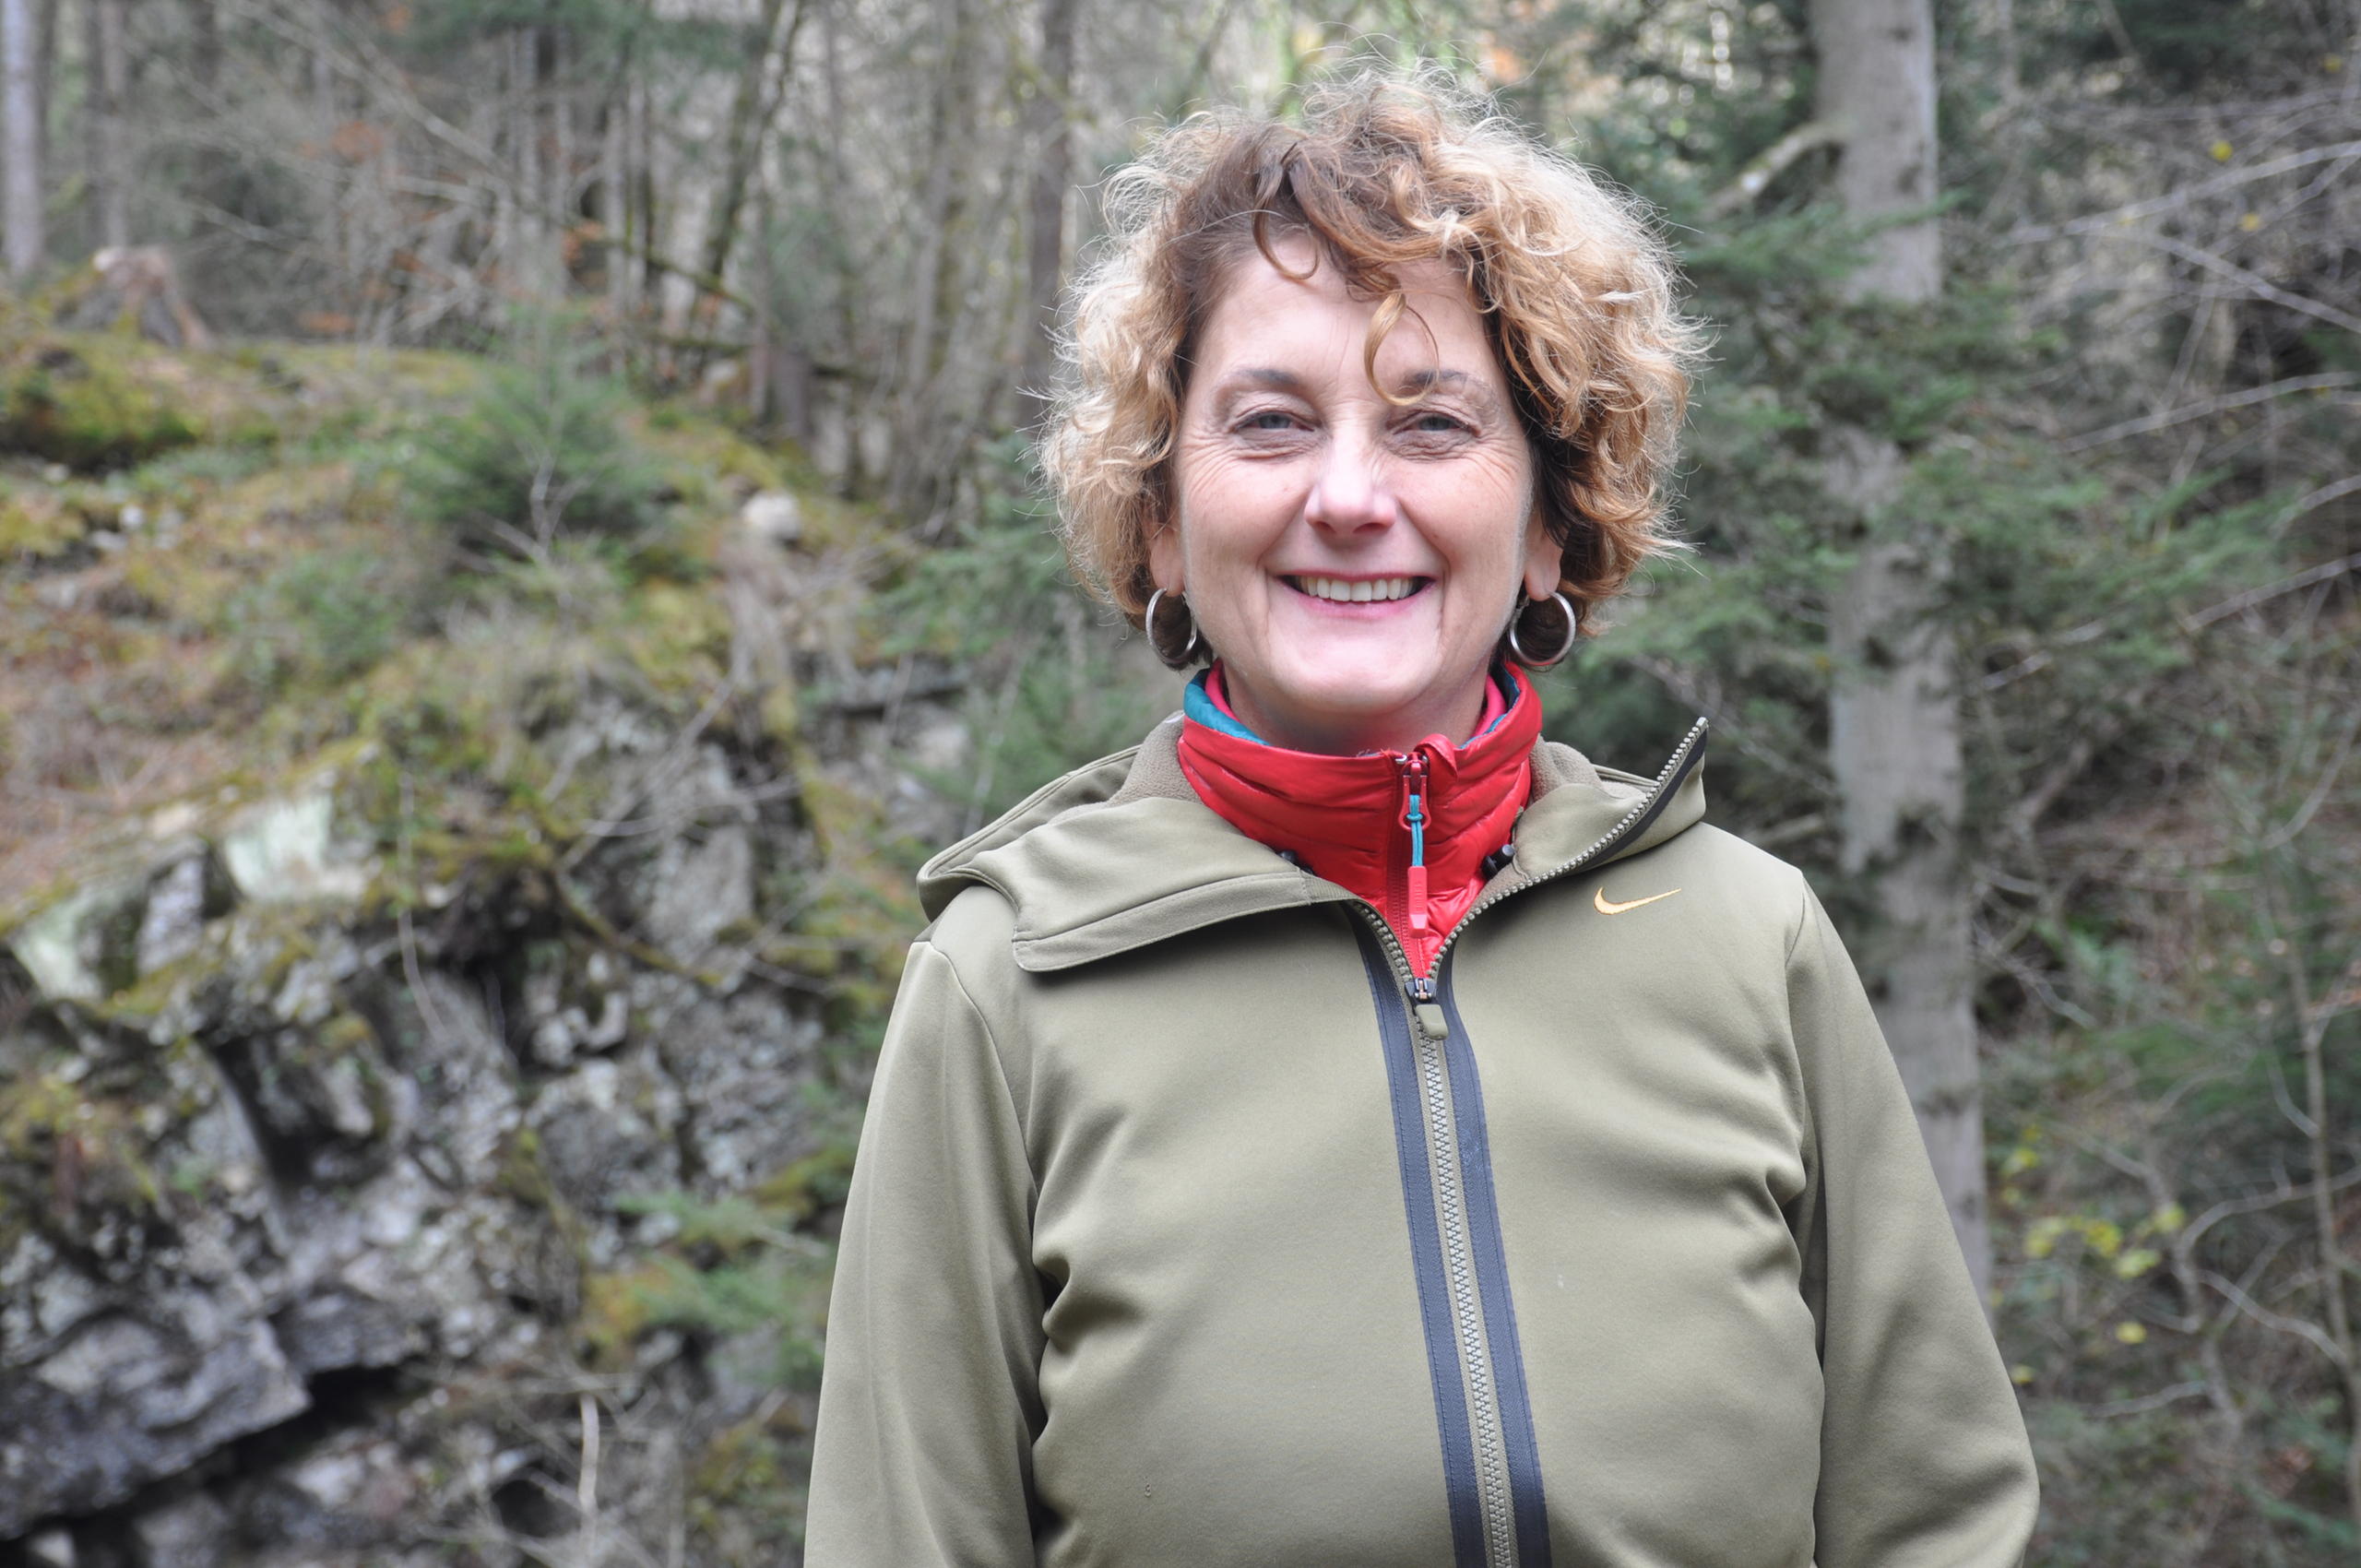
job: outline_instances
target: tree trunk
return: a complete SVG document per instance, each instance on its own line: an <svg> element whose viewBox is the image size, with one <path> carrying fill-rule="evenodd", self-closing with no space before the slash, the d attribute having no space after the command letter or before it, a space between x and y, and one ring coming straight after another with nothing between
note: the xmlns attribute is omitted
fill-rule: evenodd
<svg viewBox="0 0 2361 1568"><path fill-rule="evenodd" d="M1885 225L1870 241L1867 263L1852 275L1849 287L1857 297L1882 296L1904 303L1922 303L1938 297L1941 284L1940 230L1928 210L1938 196L1932 0L1811 0L1811 21L1819 53L1817 117L1837 125L1844 137L1836 172L1837 194L1847 212L1858 221L1883 221L1904 213L1922 213L1916 220Z"/></svg>
<svg viewBox="0 0 2361 1568"><path fill-rule="evenodd" d="M89 0L89 20L92 100L89 109L89 152L96 212L96 238L99 247L122 247L130 244L130 172L125 121L128 79L125 39L126 0Z"/></svg>
<svg viewBox="0 0 2361 1568"><path fill-rule="evenodd" d="M199 117L217 120L228 112L221 93L224 44L218 0L190 0L189 16L191 33L188 65ZM188 150L188 189L200 203L233 208L238 205L231 185L229 156L206 137Z"/></svg>
<svg viewBox="0 0 2361 1568"><path fill-rule="evenodd" d="M951 480L943 459L941 432L946 422L936 403L960 270L954 232L964 226L966 171L974 138L974 6L970 0L938 0L941 53L934 74L927 182L922 197L920 243L912 279L912 311L894 402L900 413L893 445L894 469L887 504L931 527Z"/></svg>
<svg viewBox="0 0 2361 1568"><path fill-rule="evenodd" d="M704 247L703 270L713 279L723 279L738 238L750 187L759 170L762 153L785 99L792 73L794 48L808 10L808 0L796 0L791 13L787 13L786 0L764 0L753 47L742 68L727 128L725 169ZM784 39L778 37L781 15L789 16ZM771 75L776 59L776 83Z"/></svg>
<svg viewBox="0 0 2361 1568"><path fill-rule="evenodd" d="M5 158L5 182L0 184L0 223L5 223L5 262L11 279L22 283L41 266L46 247L40 149L39 87L36 67L38 21L31 0L0 0L0 158Z"/></svg>
<svg viewBox="0 0 2361 1568"><path fill-rule="evenodd" d="M510 77L510 113L511 178L515 194L516 252L509 260L516 287L522 296L538 301L549 298L548 226L543 208L546 193L542 171L540 118L540 58L535 29L520 27L508 34Z"/></svg>
<svg viewBox="0 0 2361 1568"><path fill-rule="evenodd" d="M629 245L632 232L629 198L628 64L625 80L611 94L602 114L598 220L602 236L606 290L611 313L618 327L632 319L636 300Z"/></svg>
<svg viewBox="0 0 2361 1568"><path fill-rule="evenodd" d="M191 12L192 40L190 61L192 74L205 100L200 108L209 113L217 109L223 47L217 0L192 0Z"/></svg>
<svg viewBox="0 0 2361 1568"><path fill-rule="evenodd" d="M349 208L358 171L346 166L337 150L337 132L341 122L336 72L328 41L332 37L333 13L325 0L315 6L314 24L318 35L307 57L312 114L324 190L320 245L327 260L332 298L338 302L336 314L350 315L357 323L370 313L363 303Z"/></svg>
<svg viewBox="0 0 2361 1568"><path fill-rule="evenodd" d="M851 173L843 134L848 116L837 5L824 6L821 19L822 80L825 112L819 146L830 183L836 189L851 189ZM860 246L848 236L840 234L828 252L837 272L833 291L841 358L856 364L867 359L865 339L870 315L864 305L864 281L860 264ZM860 380L838 385L833 398L847 435L842 445L842 465L835 480L845 495L860 494L867 481L860 430L870 414L872 387Z"/></svg>
<svg viewBox="0 0 2361 1568"><path fill-rule="evenodd" d="M1028 424L1047 412L1049 389L1054 372L1053 330L1064 264L1066 196L1071 175L1071 134L1069 107L1079 0L1041 0L1038 72L1028 116L1028 141L1035 158L1029 204L1026 342L1019 388L1028 406Z"/></svg>
<svg viewBox="0 0 2361 1568"><path fill-rule="evenodd" d="M37 0L36 19L36 50L34 70L37 152L37 166L47 172L54 168L51 140L51 94L58 77L58 34L61 0Z"/></svg>
<svg viewBox="0 0 2361 1568"><path fill-rule="evenodd" d="M1827 432L1826 483L1833 499L1859 523L1856 561L1832 602L1831 763L1842 797L1843 865L1869 884L1877 924L1860 946L1861 969L1913 1102L1969 1269L1988 1305L1990 1265L1967 880L1961 849L1964 790L1954 638L1941 618L1946 561L1940 540L1898 515L1904 456L1884 434L1840 424ZM1923 304L1941 291L1940 231L1930 210L1937 195L1934 39L1930 0L1812 0L1811 21L1819 53L1818 114L1843 134L1836 190L1854 220L1886 223L1869 241L1868 261L1848 280L1855 296Z"/></svg>
<svg viewBox="0 0 2361 1568"><path fill-rule="evenodd" d="M577 96L572 87L571 33L560 25L544 30L547 58L542 78L553 86L551 112L551 186L549 203L559 228L557 266L560 287L567 287L568 236L580 221L582 187L577 115Z"/></svg>

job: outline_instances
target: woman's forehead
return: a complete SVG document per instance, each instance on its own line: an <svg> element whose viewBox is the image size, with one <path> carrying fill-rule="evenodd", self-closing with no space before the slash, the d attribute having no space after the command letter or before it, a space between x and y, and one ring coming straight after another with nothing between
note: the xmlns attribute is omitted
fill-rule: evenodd
<svg viewBox="0 0 2361 1568"><path fill-rule="evenodd" d="M1274 244L1286 272L1257 250L1251 250L1229 268L1212 304L1195 356L1199 374L1290 390L1281 383L1304 381L1308 372L1330 370L1342 362L1358 373L1365 362L1368 337L1387 305L1384 297L1353 291L1340 266L1299 236ZM1497 383L1500 366L1484 322L1460 273L1440 259L1425 259L1395 267L1403 306L1380 347L1375 366L1382 381L1410 390Z"/></svg>

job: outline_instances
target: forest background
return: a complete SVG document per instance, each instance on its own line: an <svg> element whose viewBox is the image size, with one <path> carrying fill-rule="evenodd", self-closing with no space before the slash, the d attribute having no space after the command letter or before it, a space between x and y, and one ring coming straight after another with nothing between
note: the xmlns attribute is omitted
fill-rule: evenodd
<svg viewBox="0 0 2361 1568"><path fill-rule="evenodd" d="M833 1228L923 854L1173 707L1176 683L1064 580L1026 453L1060 292L1100 232L1093 185L1158 123L1208 102L1282 109L1356 59L1424 60L1655 205L1713 336L1680 464L1686 557L1650 569L1600 638L1545 682L1552 732L1643 773L1708 715L1714 819L1807 867L1863 959L2023 1398L2045 1475L2035 1564L2332 1564L2361 1554L2361 1359L2352 1298L2361 1210L2361 0L0 0L0 1564L777 1563L796 1550Z"/></svg>

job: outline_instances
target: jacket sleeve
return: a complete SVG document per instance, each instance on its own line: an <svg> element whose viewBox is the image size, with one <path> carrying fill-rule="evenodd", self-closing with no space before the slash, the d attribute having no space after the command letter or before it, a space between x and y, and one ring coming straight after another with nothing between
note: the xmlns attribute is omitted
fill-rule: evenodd
<svg viewBox="0 0 2361 1568"><path fill-rule="evenodd" d="M2012 1568L2022 1561L2038 1511L2035 1472L2016 1396L1973 1288L1902 1082L1852 963L1809 887L1787 974L1790 1015L1809 1110L1814 1165L1798 1216L1805 1293L1818 1325L1824 1383L1821 1476L1815 1505L1816 1568Z"/></svg>
<svg viewBox="0 0 2361 1568"><path fill-rule="evenodd" d="M1034 1192L1018 1116L986 1023L943 954L923 940L912 948L880 1056L856 1158L831 1300L808 1512L806 1560L811 1568L1028 1568L1035 1562L1030 1517L1031 1445L1043 1420L1036 1378L1042 1345L1043 1297L1029 1249Z"/></svg>

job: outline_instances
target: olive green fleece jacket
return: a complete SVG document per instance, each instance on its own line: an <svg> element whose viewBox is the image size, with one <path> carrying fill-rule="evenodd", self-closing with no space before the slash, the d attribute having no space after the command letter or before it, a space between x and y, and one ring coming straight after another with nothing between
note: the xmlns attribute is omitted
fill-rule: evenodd
<svg viewBox="0 0 2361 1568"><path fill-rule="evenodd" d="M1336 1566L1340 1568L2002 1568L2019 1562L2035 1515L2035 1482L2018 1407L1962 1263L1897 1075L1840 942L1797 871L1700 822L1702 723L1655 780L1596 770L1566 747L1543 744L1513 849L1426 980L1411 976L1371 908L1232 829L1189 791L1169 720L1136 750L1070 774L928 865L920 885L934 922L913 948L878 1067L852 1183L830 1317L806 1543L812 1568Z"/></svg>

